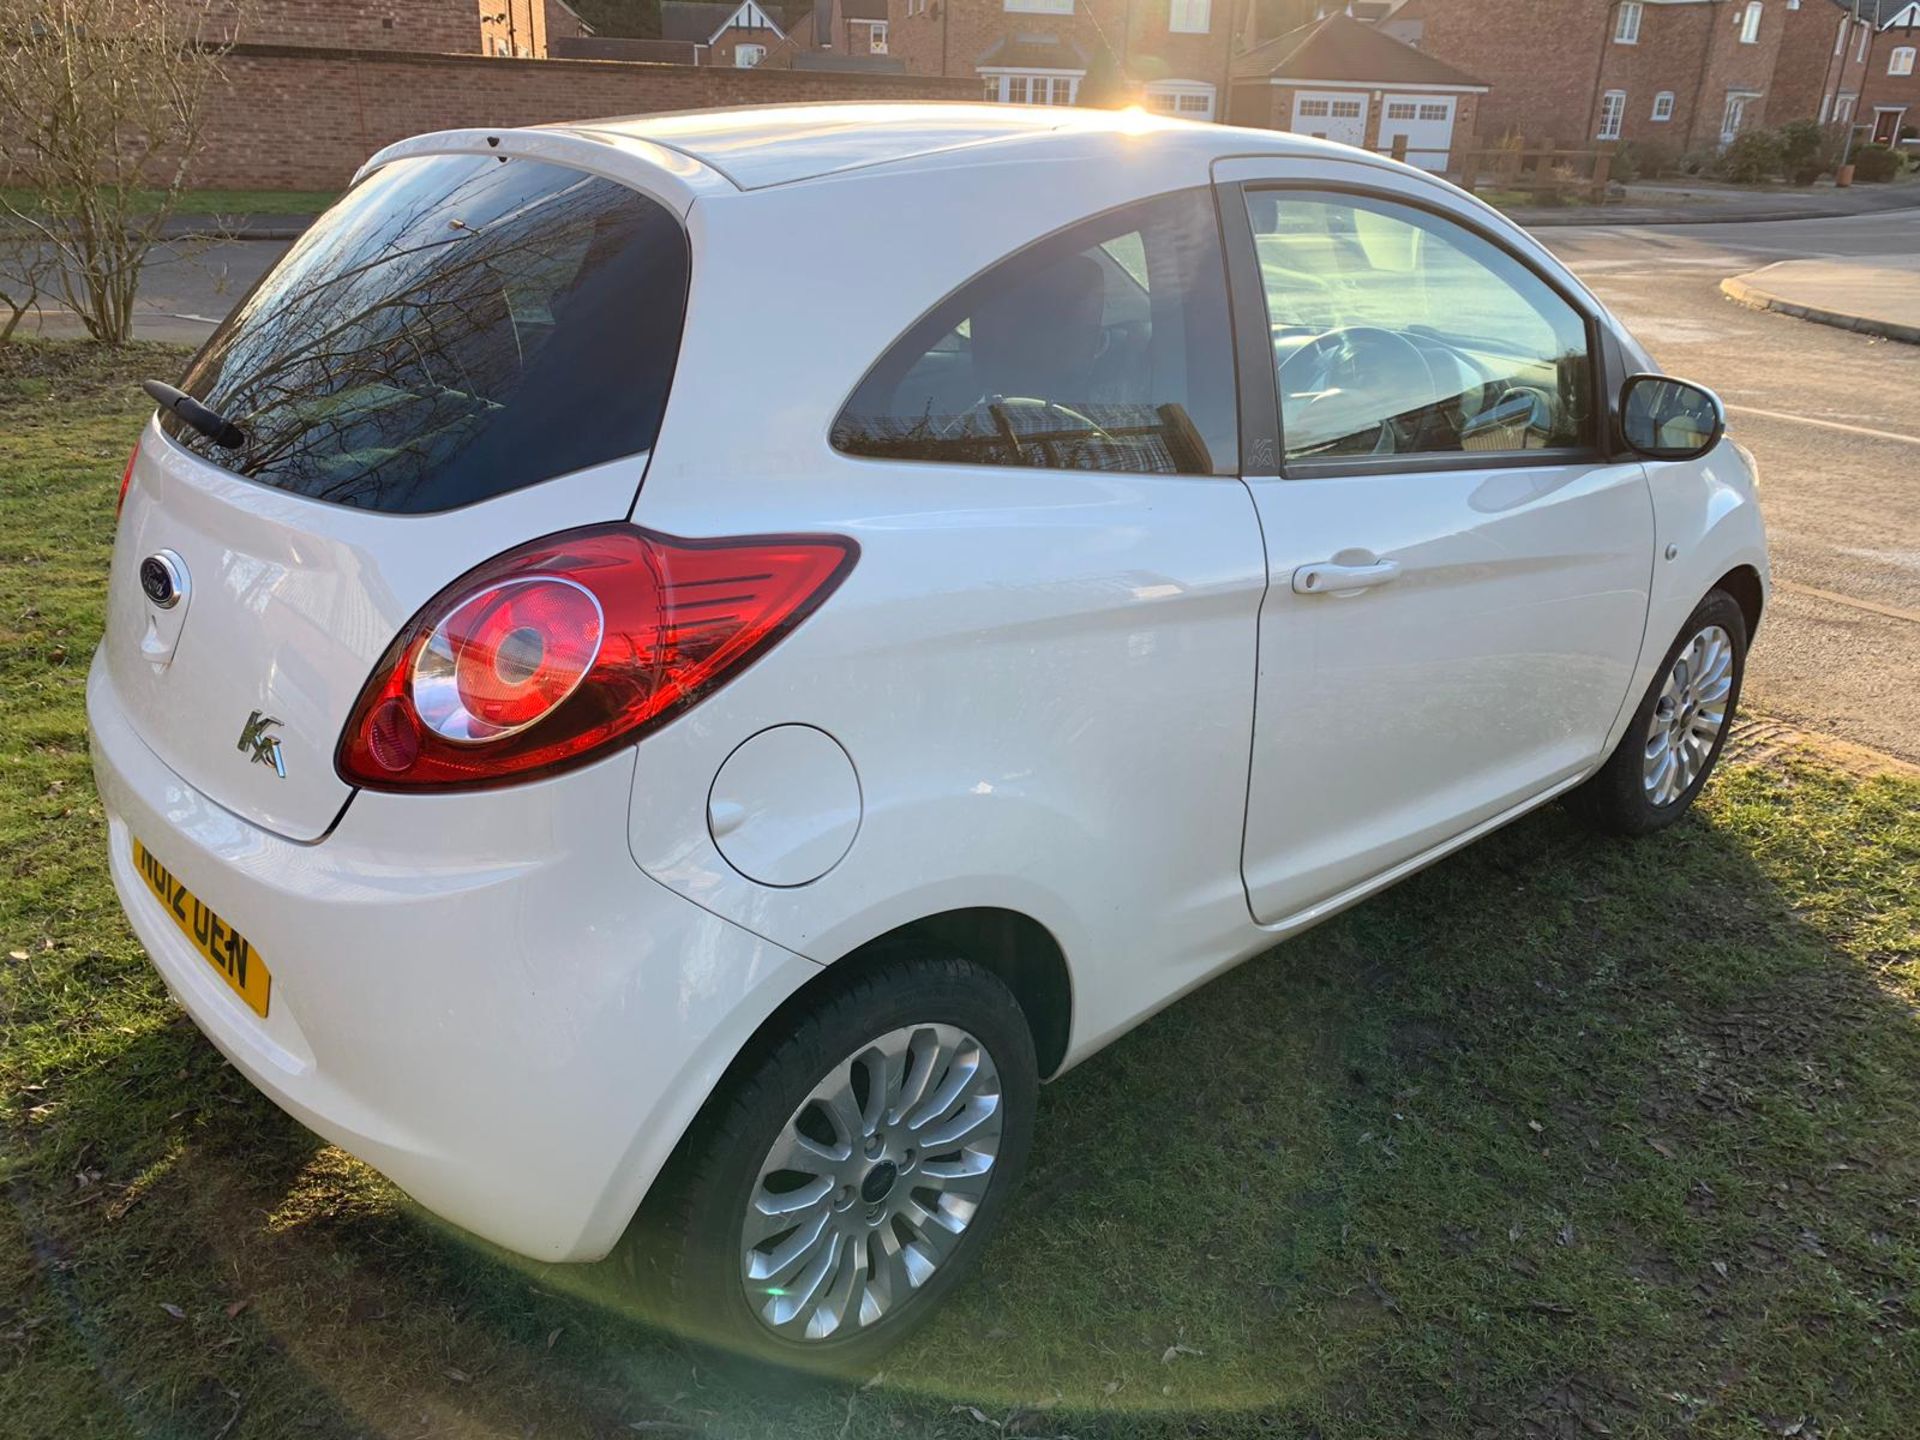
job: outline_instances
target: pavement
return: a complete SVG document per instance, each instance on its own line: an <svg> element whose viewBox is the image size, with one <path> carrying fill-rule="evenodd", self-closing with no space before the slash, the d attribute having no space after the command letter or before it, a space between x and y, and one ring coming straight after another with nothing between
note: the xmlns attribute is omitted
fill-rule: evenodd
<svg viewBox="0 0 1920 1440"><path fill-rule="evenodd" d="M1721 282L1722 293L1749 307L1920 345L1920 255L1884 256L1877 261L1810 259L1780 261Z"/></svg>
<svg viewBox="0 0 1920 1440"><path fill-rule="evenodd" d="M1920 206L1920 173L1894 183L1859 185L1841 189L1828 182L1802 188L1733 186L1708 182L1639 182L1624 187L1624 198L1613 204L1544 207L1509 207L1505 213L1530 229L1597 225L1669 225L1823 219L1875 214Z"/></svg>

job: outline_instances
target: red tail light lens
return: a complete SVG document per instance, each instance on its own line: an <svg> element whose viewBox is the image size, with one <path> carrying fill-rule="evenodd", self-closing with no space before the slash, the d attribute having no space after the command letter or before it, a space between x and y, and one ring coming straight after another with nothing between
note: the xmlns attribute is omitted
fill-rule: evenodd
<svg viewBox="0 0 1920 1440"><path fill-rule="evenodd" d="M684 541L622 525L553 536L492 560L442 592L402 631L371 676L347 723L335 764L349 784L379 789L468 788L512 781L586 762L617 742L629 741L695 703L762 654L834 589L858 555L854 541L832 535Z"/></svg>
<svg viewBox="0 0 1920 1440"><path fill-rule="evenodd" d="M129 456L120 482L115 513L116 523L124 507L139 452L139 445L137 441Z"/></svg>

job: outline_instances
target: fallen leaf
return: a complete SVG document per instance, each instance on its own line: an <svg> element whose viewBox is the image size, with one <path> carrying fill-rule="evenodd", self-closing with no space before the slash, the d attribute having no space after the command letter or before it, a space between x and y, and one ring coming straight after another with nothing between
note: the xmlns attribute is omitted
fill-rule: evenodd
<svg viewBox="0 0 1920 1440"><path fill-rule="evenodd" d="M1544 1133L1544 1126L1536 1120L1529 1119L1527 1123L1529 1130L1537 1134Z"/></svg>
<svg viewBox="0 0 1920 1440"><path fill-rule="evenodd" d="M177 1321L184 1321L187 1317L186 1310L174 1303L162 1302L160 1307L164 1312Z"/></svg>
<svg viewBox="0 0 1920 1440"><path fill-rule="evenodd" d="M550 1352L563 1332L564 1327L556 1327L547 1334L544 1348Z"/></svg>
<svg viewBox="0 0 1920 1440"><path fill-rule="evenodd" d="M225 1314L228 1319L234 1319L250 1307L250 1301L246 1299L239 1299L228 1304L225 1308Z"/></svg>
<svg viewBox="0 0 1920 1440"><path fill-rule="evenodd" d="M9 958L15 961L24 961L28 959L29 955L27 951L17 949L9 951Z"/></svg>
<svg viewBox="0 0 1920 1440"><path fill-rule="evenodd" d="M455 1367L446 1367L444 1374L456 1383L468 1383L471 1378L469 1374Z"/></svg>
<svg viewBox="0 0 1920 1440"><path fill-rule="evenodd" d="M1183 1355L1204 1356L1204 1350L1181 1343L1177 1343L1166 1348L1161 1358L1163 1364L1171 1364L1176 1357Z"/></svg>

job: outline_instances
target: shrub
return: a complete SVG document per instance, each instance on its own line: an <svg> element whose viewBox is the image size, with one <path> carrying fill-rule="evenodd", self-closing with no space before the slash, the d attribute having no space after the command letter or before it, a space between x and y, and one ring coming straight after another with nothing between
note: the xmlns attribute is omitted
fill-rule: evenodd
<svg viewBox="0 0 1920 1440"><path fill-rule="evenodd" d="M1890 147L1874 144L1868 144L1855 149L1852 156L1856 180L1865 183L1886 183L1892 181L1901 171L1901 157Z"/></svg>
<svg viewBox="0 0 1920 1440"><path fill-rule="evenodd" d="M1722 152L1718 169L1722 177L1735 183L1752 184L1768 181L1782 172L1782 146L1779 136L1773 131L1755 130L1741 133Z"/></svg>
<svg viewBox="0 0 1920 1440"><path fill-rule="evenodd" d="M1832 136L1815 121L1803 119L1782 124L1774 133L1778 142L1781 172L1796 185L1810 184L1831 166L1833 158Z"/></svg>
<svg viewBox="0 0 1920 1440"><path fill-rule="evenodd" d="M1693 178L1705 177L1716 172L1721 158L1717 151L1706 150L1688 152L1680 156L1674 167L1676 173L1684 177Z"/></svg>
<svg viewBox="0 0 1920 1440"><path fill-rule="evenodd" d="M1680 168L1682 158L1673 146L1656 139L1623 143L1616 155L1612 173L1614 178L1626 183L1643 178L1658 178L1676 173Z"/></svg>

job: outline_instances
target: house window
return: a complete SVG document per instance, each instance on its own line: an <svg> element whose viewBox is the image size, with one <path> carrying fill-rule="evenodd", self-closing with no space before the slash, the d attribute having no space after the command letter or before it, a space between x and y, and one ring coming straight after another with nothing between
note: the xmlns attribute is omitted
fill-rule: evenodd
<svg viewBox="0 0 1920 1440"><path fill-rule="evenodd" d="M1418 118L1422 121L1444 121L1449 119L1451 114L1449 106L1443 103L1423 103L1418 108Z"/></svg>
<svg viewBox="0 0 1920 1440"><path fill-rule="evenodd" d="M1211 0L1171 0L1169 30L1175 33L1206 34L1210 29Z"/></svg>
<svg viewBox="0 0 1920 1440"><path fill-rule="evenodd" d="M1003 0L1003 7L1006 12L1063 15L1073 14L1075 9L1074 0Z"/></svg>
<svg viewBox="0 0 1920 1440"><path fill-rule="evenodd" d="M1364 108L1360 100L1336 100L1331 103L1331 115L1336 118L1361 118L1364 114Z"/></svg>
<svg viewBox="0 0 1920 1440"><path fill-rule="evenodd" d="M1327 117L1329 113L1329 102L1325 100L1308 100L1304 99L1298 102L1297 113L1303 117L1314 118Z"/></svg>
<svg viewBox="0 0 1920 1440"><path fill-rule="evenodd" d="M1411 103L1391 103L1386 106L1385 117L1389 120L1407 121L1417 119L1419 107Z"/></svg>
<svg viewBox="0 0 1920 1440"><path fill-rule="evenodd" d="M1675 106L1675 92L1663 91L1657 94L1653 103L1651 119L1656 122L1666 122L1671 120Z"/></svg>
<svg viewBox="0 0 1920 1440"><path fill-rule="evenodd" d="M1740 42L1744 44L1754 44L1758 43L1761 21L1764 7L1760 0L1749 0L1741 19Z"/></svg>
<svg viewBox="0 0 1920 1440"><path fill-rule="evenodd" d="M1865 22L1861 22L1858 31L1858 42L1855 58L1857 62L1865 63L1872 33L1871 26Z"/></svg>
<svg viewBox="0 0 1920 1440"><path fill-rule="evenodd" d="M1617 10L1614 43L1628 45L1638 44L1643 14L1643 5L1636 0L1625 0Z"/></svg>
<svg viewBox="0 0 1920 1440"><path fill-rule="evenodd" d="M1610 90L1603 95L1599 126L1595 137L1601 140L1619 139L1627 98L1626 91Z"/></svg>
<svg viewBox="0 0 1920 1440"><path fill-rule="evenodd" d="M1745 93L1733 92L1728 95L1724 113L1721 139L1723 143L1730 142L1739 134L1744 124L1747 103L1753 97Z"/></svg>
<svg viewBox="0 0 1920 1440"><path fill-rule="evenodd" d="M758 65L765 57L767 47L759 44L741 43L734 48L734 64L736 68L751 68Z"/></svg>
<svg viewBox="0 0 1920 1440"><path fill-rule="evenodd" d="M1148 83L1144 99L1148 108L1187 119L1210 120L1214 117L1215 89L1209 82L1172 80Z"/></svg>
<svg viewBox="0 0 1920 1440"><path fill-rule="evenodd" d="M1834 111L1834 123L1843 124L1851 120L1857 96L1850 94L1843 94L1838 97Z"/></svg>
<svg viewBox="0 0 1920 1440"><path fill-rule="evenodd" d="M1848 16L1843 15L1840 19L1837 30L1833 51L1833 55L1840 55L1844 47L1849 24Z"/></svg>
<svg viewBox="0 0 1920 1440"><path fill-rule="evenodd" d="M1908 46L1895 48L1890 55L1888 74L1894 76L1908 76L1913 74L1915 66L1916 47Z"/></svg>
<svg viewBox="0 0 1920 1440"><path fill-rule="evenodd" d="M982 75L985 100L1002 103L1048 105L1071 105L1075 103L1081 75L1049 72L999 71Z"/></svg>
<svg viewBox="0 0 1920 1440"><path fill-rule="evenodd" d="M888 24L882 20L870 24L868 28L869 44L869 53L875 55L886 55L888 51Z"/></svg>

